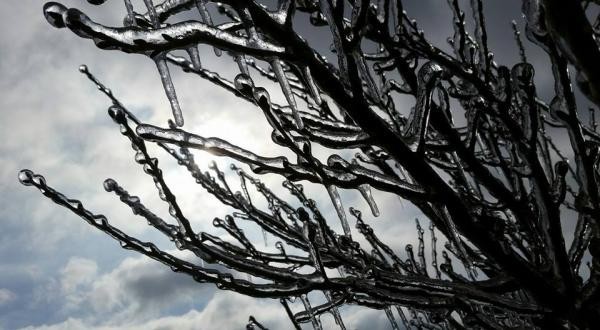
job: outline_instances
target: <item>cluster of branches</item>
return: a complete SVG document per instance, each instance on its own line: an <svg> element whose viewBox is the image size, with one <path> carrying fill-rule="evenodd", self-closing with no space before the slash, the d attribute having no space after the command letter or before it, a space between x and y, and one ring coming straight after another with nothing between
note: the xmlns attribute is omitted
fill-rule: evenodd
<svg viewBox="0 0 600 330"><path fill-rule="evenodd" d="M522 61L511 67L496 64L489 47L481 0L470 1L474 32L466 28L467 17L458 0L448 0L454 27L450 54L430 42L399 0L282 0L271 10L255 1L166 0L159 4L146 0L140 13L126 0L127 13L122 27L107 27L95 22L80 11L51 1L44 6L45 17L54 27L67 28L101 48L146 55L155 62L175 118L164 128L141 122L83 66L79 68L113 101L109 113L132 144L136 161L151 178L176 224L160 218L112 179L105 180L105 189L116 194L135 213L173 241L179 249L191 251L199 258L198 264L183 260L110 225L105 216L95 214L47 185L43 177L25 169L20 174L21 183L38 187L45 195L130 248L198 280L255 297L278 298L296 328L305 322L321 330L320 314L330 313L340 328L346 329L339 306L355 304L384 310L395 330L401 326L431 329L561 327L587 328L600 321L600 201L597 170L600 148L593 108L588 122L581 121L568 67L575 68L580 89L594 104L600 104L598 23L587 20L586 12L598 4L594 1L523 0L527 38L544 49L551 60L555 95L549 103L537 97L533 66L528 62L516 24L514 30ZM259 107L272 128L272 141L293 151L297 159L262 156L218 138L201 136L182 129L184 121L169 70L169 64L206 80ZM349 210L364 246L355 239L338 188L360 190L375 217L380 213L370 189L392 193L415 205L430 222L431 256L425 257L425 232L417 220L417 256L409 244L404 258L381 240L356 208ZM188 171L195 181L221 202L238 210L213 223L228 232L233 240L227 242L206 232L195 232L164 179L157 160L147 150L147 144L156 143ZM234 191L223 172L213 163L210 172L201 172L190 150L195 148L246 163L254 173L284 175L284 186L302 206L297 209L242 168L231 165L241 183L241 191ZM336 62L331 63L293 28L300 17L330 30ZM224 51L238 64L240 72L232 82L203 66L197 44L210 44L218 56ZM300 180L325 186L344 231L336 234L313 200L305 195ZM260 250L239 227L240 221L253 223L278 239L279 254ZM260 75L279 84L287 103L271 103L268 90L253 83ZM570 213L577 216L573 242L565 242L562 223ZM568 146L560 150L546 129L550 126L569 135ZM198 20L166 24L166 20L183 11L197 12ZM312 154L316 143L332 153L325 163ZM589 276L579 276L585 253L590 253ZM415 99L413 109L401 109L399 95ZM308 299L312 291L324 294L318 305ZM439 258L436 234L447 241ZM256 193L269 202L266 210L256 204ZM256 277L256 282L233 276L241 272ZM294 313L292 299L300 300L303 309ZM346 159L334 153L345 150L356 156ZM265 328L252 317L248 328ZM186 50L188 57L173 55L174 50ZM211 264L224 265L231 273L215 269ZM104 0L87 1L101 5Z"/></svg>

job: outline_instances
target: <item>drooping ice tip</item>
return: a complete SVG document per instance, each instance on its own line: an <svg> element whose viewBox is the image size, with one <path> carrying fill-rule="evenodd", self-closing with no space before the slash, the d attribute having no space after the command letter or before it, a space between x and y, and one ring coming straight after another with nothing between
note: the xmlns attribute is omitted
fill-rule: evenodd
<svg viewBox="0 0 600 330"><path fill-rule="evenodd" d="M111 178L107 178L103 183L103 188L104 186L105 191L110 192L114 191L117 186L117 184L115 180Z"/></svg>
<svg viewBox="0 0 600 330"><path fill-rule="evenodd" d="M270 97L268 92L265 88L261 87L259 87L254 89L253 96L255 100L259 106L270 106Z"/></svg>
<svg viewBox="0 0 600 330"><path fill-rule="evenodd" d="M18 177L20 183L26 186L32 186L30 185L40 186L44 186L46 183L45 179L43 176L36 174L32 171L28 169L24 169L19 172Z"/></svg>
<svg viewBox="0 0 600 330"><path fill-rule="evenodd" d="M20 183L27 186L32 185L32 181L33 175L34 175L32 171L28 169L24 169L18 172L18 178L20 182Z"/></svg>
<svg viewBox="0 0 600 330"><path fill-rule="evenodd" d="M234 85L237 90L244 94L251 94L254 88L254 83L250 76L247 75L247 74L241 73L234 78Z"/></svg>
<svg viewBox="0 0 600 330"><path fill-rule="evenodd" d="M62 28L66 27L64 16L68 9L68 8L61 4L56 2L47 2L43 7L43 12L46 19L51 25L57 28Z"/></svg>

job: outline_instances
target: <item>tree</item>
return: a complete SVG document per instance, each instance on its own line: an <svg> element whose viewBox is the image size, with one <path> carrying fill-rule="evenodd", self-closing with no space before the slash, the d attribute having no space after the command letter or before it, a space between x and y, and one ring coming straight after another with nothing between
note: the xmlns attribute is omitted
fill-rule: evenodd
<svg viewBox="0 0 600 330"><path fill-rule="evenodd" d="M453 55L431 43L403 9L402 1L283 0L273 9L253 1L167 0L155 6L151 0L144 0L146 13L136 13L129 0L125 0L127 11L123 27L107 27L93 21L82 12L51 1L44 6L45 19L56 28L66 28L102 48L146 55L155 62L175 118L166 129L141 122L84 66L80 68L112 101L109 114L132 144L136 161L151 176L176 225L160 218L112 179L105 180L105 188L182 249L193 252L201 260L226 268L185 261L112 227L103 215L96 214L49 186L43 177L28 170L21 171L18 178L120 242L123 248L137 251L197 280L255 297L278 298L296 329L304 322L321 329L319 315L331 312L340 328L346 328L338 307L349 303L384 310L393 327L442 328L562 328L587 329L600 322L600 201L598 178L600 143L593 107L587 115L582 109L583 98L572 88L569 68L575 68L578 90L596 105L600 104L598 20L591 24L587 17L599 3L595 1L522 0L528 39L544 50L552 63L555 94L549 103L537 96L533 67L528 61L515 23L515 37L520 49L521 62L509 67L496 64L490 51L481 0L470 1L475 33L467 31L467 18L458 0L447 0L454 18ZM289 149L297 159L262 156L218 138L208 138L183 130L184 119L169 72L169 64L202 77L261 109L272 129L272 142ZM415 205L430 222L430 258L425 257L425 232L417 220L418 253L409 245L404 259L379 238L358 210L345 208L337 189L356 189L363 195L375 217L379 211L370 189L392 193ZM178 161L207 192L238 211L213 223L228 232L233 241L225 241L205 232L195 232L163 177L157 161L146 147L155 143ZM277 174L285 177L284 186L303 206L295 207L240 167L233 166L241 183L241 191L234 191L226 175L216 166L203 174L189 149L198 149L246 163L255 174ZM305 13L313 25L330 27L336 63L330 63L293 29L296 13ZM235 60L241 73L232 82L203 67L197 44L212 44L216 53L227 51ZM312 199L304 194L300 180L325 186L343 229L337 234ZM279 254L260 250L237 225L241 221L251 222L278 239ZM288 104L271 103L267 89L256 86L253 77L261 76L279 83ZM198 20L167 23L177 12L197 12ZM408 114L395 104L399 94L413 99L414 106ZM564 222L576 216L573 242L566 241ZM315 143L330 150L326 163L313 154ZM268 203L267 209L260 207L248 188L253 187ZM324 302L311 305L307 293L322 292ZM290 306L291 297L298 297L305 309L295 313ZM568 135L568 147L556 144L557 134ZM239 273L255 276L257 282L239 278ZM252 317L248 327L265 328ZM447 241L439 256L438 237ZM351 220L362 237L352 236ZM186 50L188 57L174 55L174 50ZM588 270L580 269L588 253ZM216 6L221 24L213 21ZM87 0L100 5L105 0Z"/></svg>

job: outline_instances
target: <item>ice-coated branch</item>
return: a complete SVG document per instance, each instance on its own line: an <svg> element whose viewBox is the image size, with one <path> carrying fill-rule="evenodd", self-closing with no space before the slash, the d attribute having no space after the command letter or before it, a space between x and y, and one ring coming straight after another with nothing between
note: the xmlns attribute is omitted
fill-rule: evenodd
<svg viewBox="0 0 600 330"><path fill-rule="evenodd" d="M93 21L81 11L51 1L44 6L44 15L51 26L68 29L104 49L143 54L155 62L175 120L165 129L158 123L142 123L83 65L80 70L111 100L110 113L132 144L136 159L157 187L159 196L168 204L173 223L161 218L112 179L105 180L105 189L115 193L130 209L181 248L211 264L223 265L231 274L181 260L110 226L105 217L88 212L78 201L66 198L28 170L20 173L22 183L36 186L47 196L130 248L202 281L252 296L278 298L295 329L306 323L318 330L327 327L321 316L329 312L340 329L350 328L343 306L353 304L381 310L393 328L457 329L468 328L560 328L587 329L600 322L600 195L599 189L600 143L594 109L589 111L571 83L575 79L582 94L598 104L598 21L589 21L599 1L522 0L526 37L547 52L554 82L554 95L547 101L537 89L534 68L540 64L521 39L518 22L512 21L518 63L497 64L492 53L492 21L486 21L485 1L447 0L451 19L450 54L433 42L400 0L281 0L274 7L258 1L220 0L144 0L145 12L136 13L130 1L125 1L126 18L122 27L109 27ZM271 142L292 152L295 158L261 155L217 137L206 137L182 128L185 110L179 104L171 71L177 67L253 105L272 128ZM156 144L178 163L203 190L234 210L231 214L208 214L220 235L195 231L146 146ZM345 188L366 202L377 221L413 222L413 214L390 214L388 201L378 201L381 191L393 195L420 211L411 243L375 230L370 218L358 210L355 199L346 199ZM199 44L212 45L215 53L235 62L237 73L215 72ZM213 164L204 172L194 158L194 149L232 159L231 173ZM329 34L332 49L316 49L311 38L300 34L302 24L310 24ZM275 174L285 177L283 197L245 169L260 175ZM282 105L272 101L268 84L276 83L284 96ZM307 184L321 185L322 195L309 196L302 187ZM251 317L246 328L264 329L268 326ZM259 281L236 279L234 273L253 277ZM574 65L578 76L571 78L568 65ZM589 273L580 267L589 259ZM564 239L572 226L573 240ZM267 247L274 238L276 251ZM106 1L88 1L98 5Z"/></svg>
<svg viewBox="0 0 600 330"><path fill-rule="evenodd" d="M319 184L323 180L330 181L343 187L351 187L360 182L367 183L379 189L392 191L413 198L425 198L427 192L415 185L397 180L357 165L352 165L339 158L335 158L330 169L326 167L321 168L323 177L319 178L310 167L304 165L292 163L284 157L263 157L218 138L206 138L180 130L164 129L155 126L142 124L138 126L137 133L143 138L151 141L173 143L181 146L203 150L218 156L226 156L248 164L257 173L278 173L295 180L305 179ZM348 172L340 172L336 170L340 167L345 168Z"/></svg>
<svg viewBox="0 0 600 330"><path fill-rule="evenodd" d="M181 48L185 48L190 45L200 43L207 43L217 47L251 54L257 56L286 56L285 48L260 40L248 39L200 22L186 22L149 30L144 30L128 28L117 28L107 27L94 22L82 12L76 9L70 9L58 3L50 2L45 5L44 11L47 19L53 26L58 28L67 27L80 37L94 40L97 46L104 49L117 49L125 52L138 53L153 53Z"/></svg>

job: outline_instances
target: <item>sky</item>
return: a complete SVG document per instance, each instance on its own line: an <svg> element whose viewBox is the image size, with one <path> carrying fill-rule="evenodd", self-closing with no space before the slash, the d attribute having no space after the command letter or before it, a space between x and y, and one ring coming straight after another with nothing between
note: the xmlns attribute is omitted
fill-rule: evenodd
<svg viewBox="0 0 600 330"><path fill-rule="evenodd" d="M137 217L114 196L104 192L102 182L109 176L151 206L154 212L167 218L167 208L157 197L152 181L133 160L133 152L127 139L122 136L105 111L111 103L77 69L83 63L134 113L144 122L164 126L172 114L153 62L144 56L97 49L91 41L78 38L66 29L58 30L48 25L42 14L43 1L4 0L0 17L0 211L0 329L215 329L243 329L250 314L272 329L288 329L290 325L278 301L252 299L230 292L218 292L212 284L199 284L184 275L174 273L159 263L119 247L118 243L45 198L34 189L18 184L17 172L25 167L45 176L49 184L68 196L80 199L89 210L106 215L113 224L131 235L159 243L162 248L185 257ZM277 155L284 152L270 141L270 130L260 111L204 81L172 68L173 77L186 120L186 129L204 136L217 136L264 155ZM163 155L159 158L164 172L196 229L224 235L211 226L214 216L222 217L230 211L190 182L186 172ZM416 244L414 226L415 210L393 196L377 194L383 216L371 223L394 248L401 249L406 243ZM485 2L492 49L497 60L515 63L518 57L509 24L512 19L519 19L519 1L491 0ZM438 0L405 1L406 10L417 19L428 37L438 45L443 45L453 30L446 1ZM80 8L95 20L107 25L119 25L126 12L121 1L113 1L104 6L95 7L82 0L61 0L66 6ZM352 329L390 329L383 311L351 308L346 320ZM228 77L235 76L237 68L230 58L216 58L209 47L200 47L203 65ZM322 187L306 186L329 218L336 218ZM304 33L317 49L329 44L326 33L312 31L309 26L300 24L297 28ZM205 170L209 160L214 160L226 170L230 161L197 152L197 161ZM347 206L367 208L356 192L342 191ZM536 75L542 95L550 86L550 72L542 70ZM260 177L275 191L282 191L280 177ZM273 86L269 86L273 99L282 103L283 95ZM533 48L530 56L540 68L546 65ZM265 248L273 248L274 241L272 237ZM133 2L140 9L142 1ZM331 326L332 318L323 321Z"/></svg>

